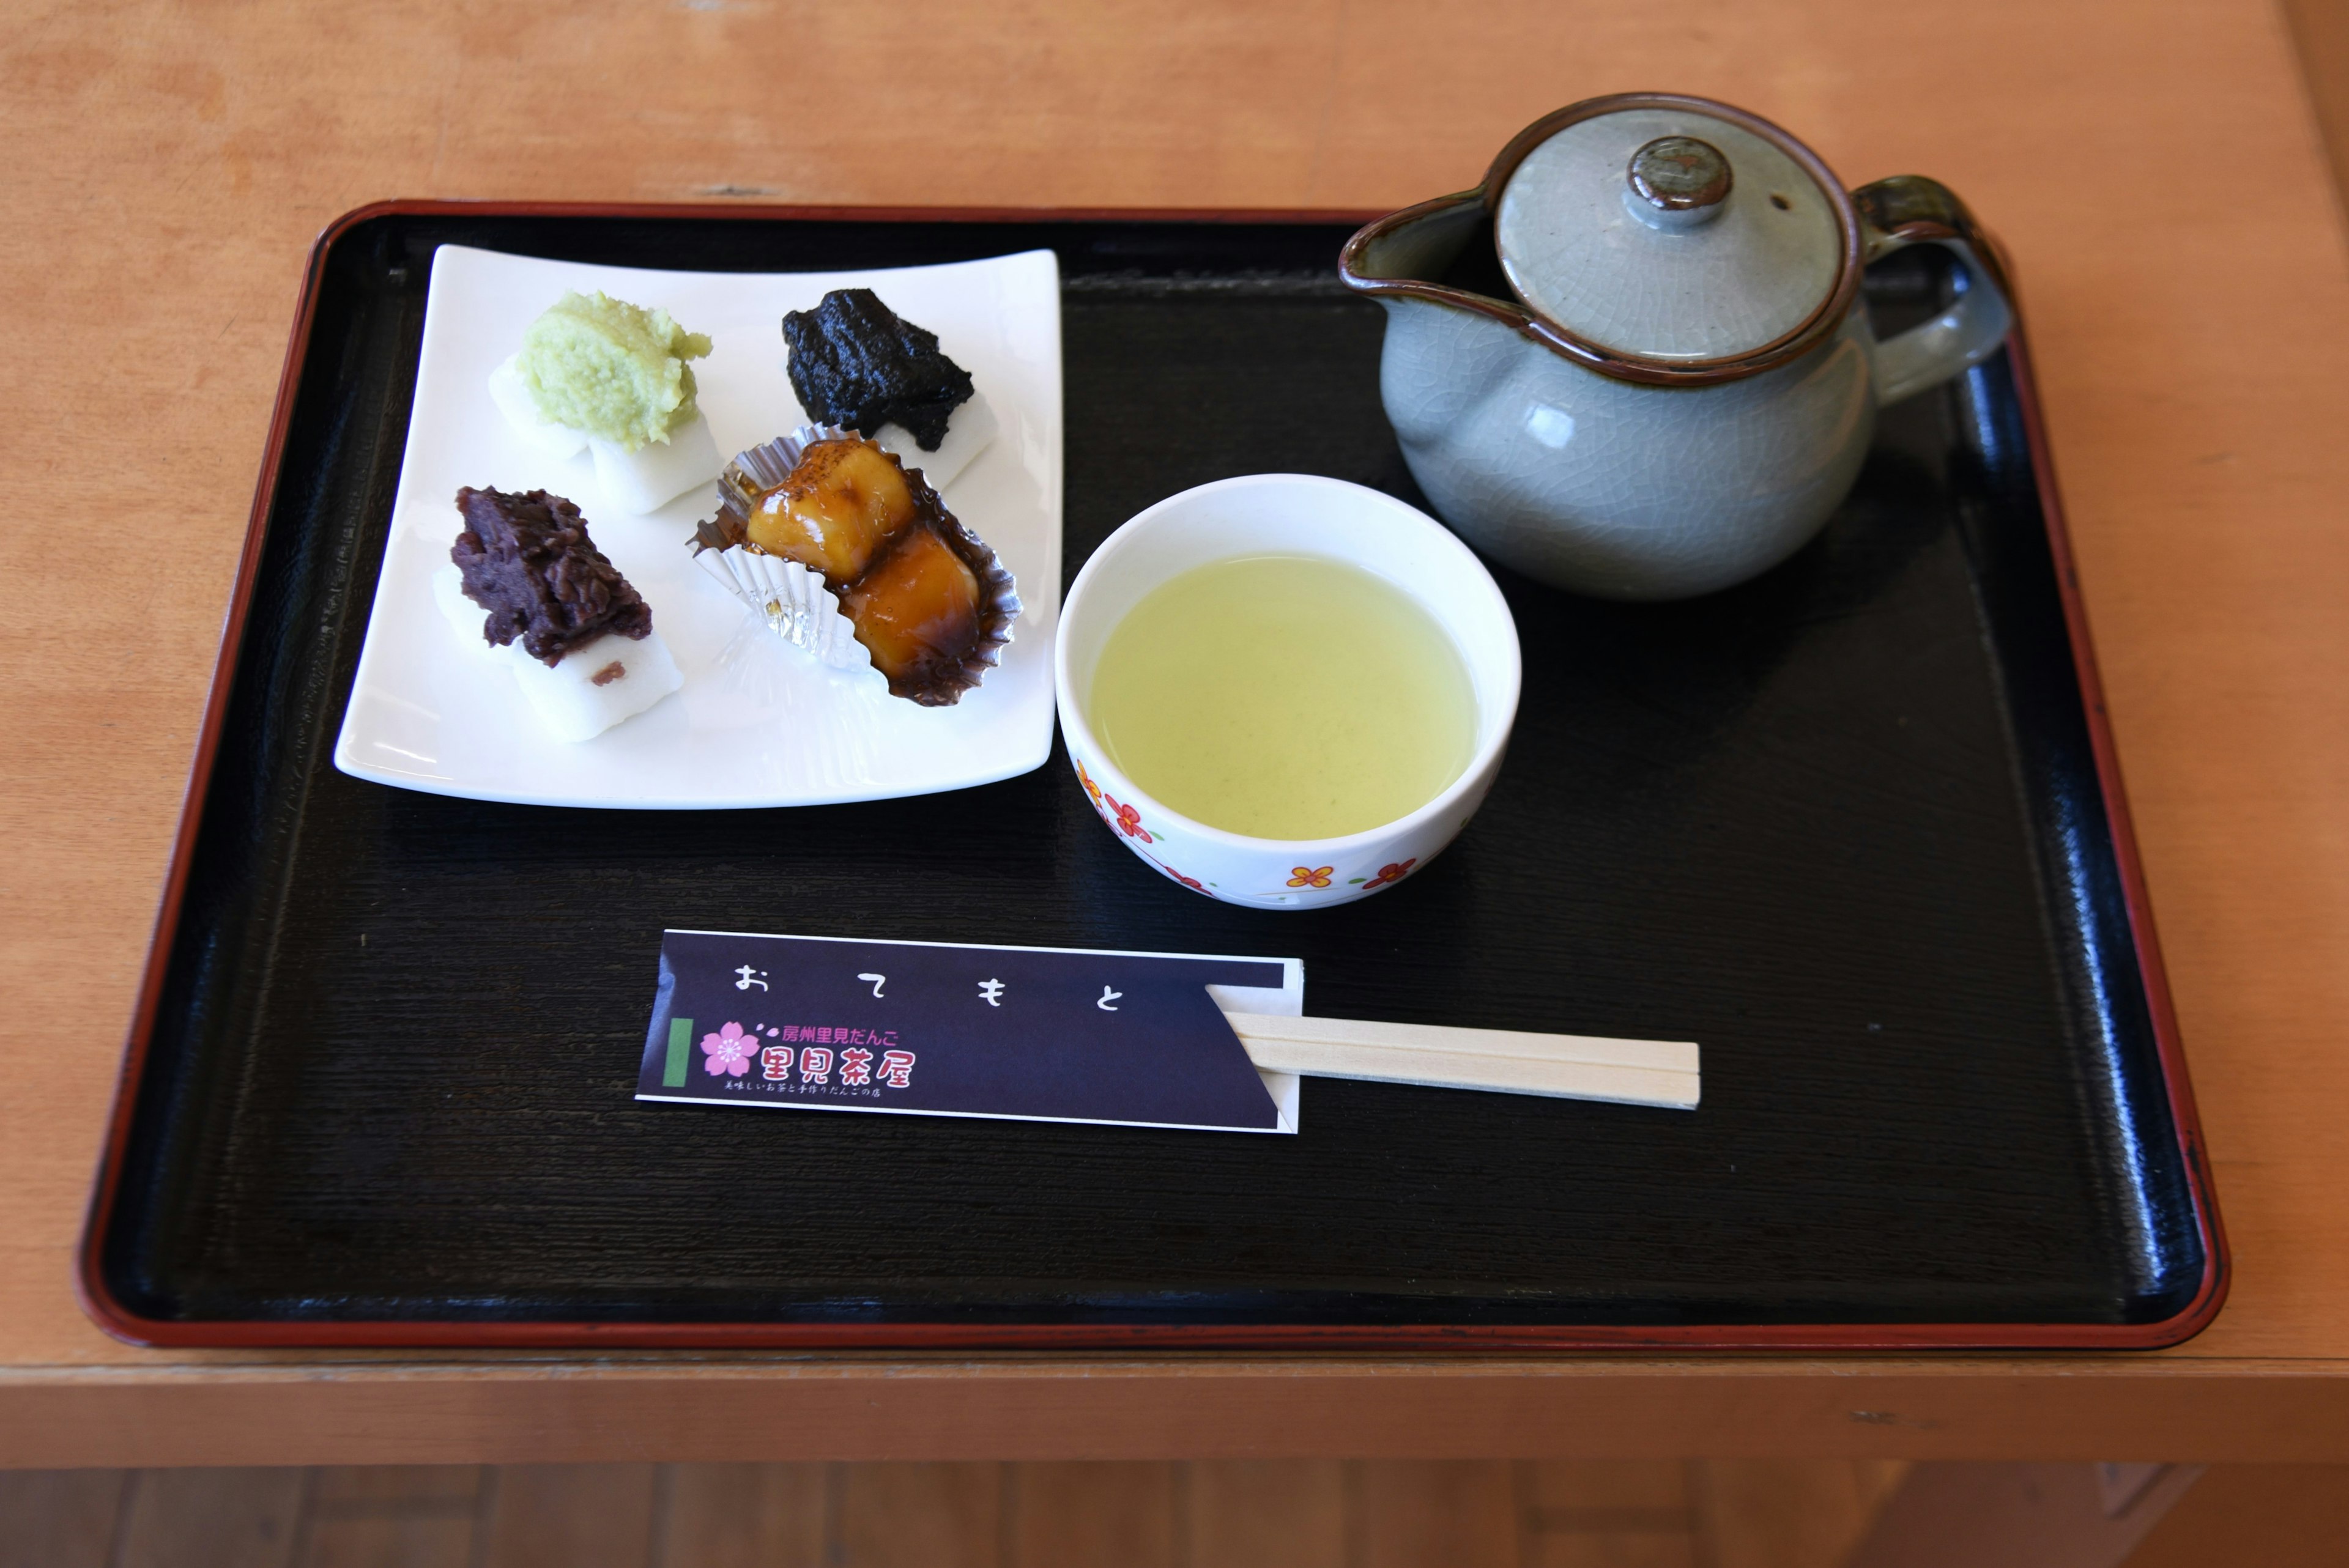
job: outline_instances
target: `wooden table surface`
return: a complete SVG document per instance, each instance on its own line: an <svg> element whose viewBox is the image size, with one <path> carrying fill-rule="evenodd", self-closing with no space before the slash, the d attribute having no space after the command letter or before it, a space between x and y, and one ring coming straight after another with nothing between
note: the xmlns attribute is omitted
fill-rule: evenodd
<svg viewBox="0 0 2349 1568"><path fill-rule="evenodd" d="M415 0L348 7L9 0L0 46L0 1464L1380 1453L1804 1454L2126 1459L2349 1460L2349 538L2339 499L2349 427L2349 250L2282 18L2252 0L2001 0L1894 5L1880 0L1472 0L1434 7L1390 0L1029 0L880 6L711 0L585 4L571 17L482 0ZM342 211L394 196L1185 208L1384 209L1467 186L1519 126L1570 99L1637 88L1723 97L1788 125L1852 183L1908 170L1947 181L2002 234L2017 260L2062 486L2236 1266L2231 1300L2213 1328L2170 1353L2110 1357L1281 1358L255 1356L144 1352L108 1339L78 1308L70 1266L310 240Z"/></svg>

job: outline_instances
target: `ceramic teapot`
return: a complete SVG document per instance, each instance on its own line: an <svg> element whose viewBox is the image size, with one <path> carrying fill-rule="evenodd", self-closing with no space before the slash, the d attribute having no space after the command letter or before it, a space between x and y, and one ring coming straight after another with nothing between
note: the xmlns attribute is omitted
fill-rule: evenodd
<svg viewBox="0 0 2349 1568"><path fill-rule="evenodd" d="M1364 227L1343 249L1340 274L1389 310L1381 367L1382 400L1413 475L1438 512L1472 544L1537 579L1586 593L1627 600L1681 599L1728 586L1776 564L1816 533L1857 478L1879 406L1936 387L1999 350L2013 320L2000 258L1953 193L1922 177L1897 176L1847 194L1818 156L1771 122L1716 101L1632 93L1581 101L1538 120L1508 143L1478 189L1403 210ZM1865 264L1917 242L1945 246L1959 257L1955 302L1936 318L1878 343L1857 295Z"/></svg>

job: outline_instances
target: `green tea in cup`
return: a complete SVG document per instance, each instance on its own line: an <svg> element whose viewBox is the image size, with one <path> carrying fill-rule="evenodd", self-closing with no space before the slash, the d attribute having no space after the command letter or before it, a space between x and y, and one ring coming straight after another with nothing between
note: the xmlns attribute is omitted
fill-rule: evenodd
<svg viewBox="0 0 2349 1568"><path fill-rule="evenodd" d="M1316 840L1352 834L1405 817L1442 793L1466 768L1475 753L1479 718L1469 669L1449 633L1408 594L1366 569L1322 557L1269 554L1218 561L1178 574L1148 592L1110 632L1093 672L1085 717L1113 763L1152 797L1193 820L1232 833L1264 839Z"/></svg>

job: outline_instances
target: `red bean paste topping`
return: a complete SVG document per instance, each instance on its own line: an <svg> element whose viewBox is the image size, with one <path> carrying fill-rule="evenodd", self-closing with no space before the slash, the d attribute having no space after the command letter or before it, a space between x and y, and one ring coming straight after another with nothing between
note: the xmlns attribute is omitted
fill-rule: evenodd
<svg viewBox="0 0 2349 1568"><path fill-rule="evenodd" d="M543 490L512 493L467 487L457 493L457 505L466 523L450 553L461 571L465 595L488 612L482 631L488 643L504 646L520 638L527 654L553 667L571 649L610 633L642 640L653 627L649 606L592 542L585 521L573 501Z"/></svg>

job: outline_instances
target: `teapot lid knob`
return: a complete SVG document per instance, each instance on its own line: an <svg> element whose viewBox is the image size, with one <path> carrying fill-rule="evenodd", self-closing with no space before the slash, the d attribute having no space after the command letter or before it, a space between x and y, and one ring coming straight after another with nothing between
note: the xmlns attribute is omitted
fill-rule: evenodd
<svg viewBox="0 0 2349 1568"><path fill-rule="evenodd" d="M1693 137L1671 134L1648 141L1633 153L1627 174L1630 189L1643 202L1659 212L1685 213L1718 208L1733 189L1733 172L1728 160L1715 146Z"/></svg>

